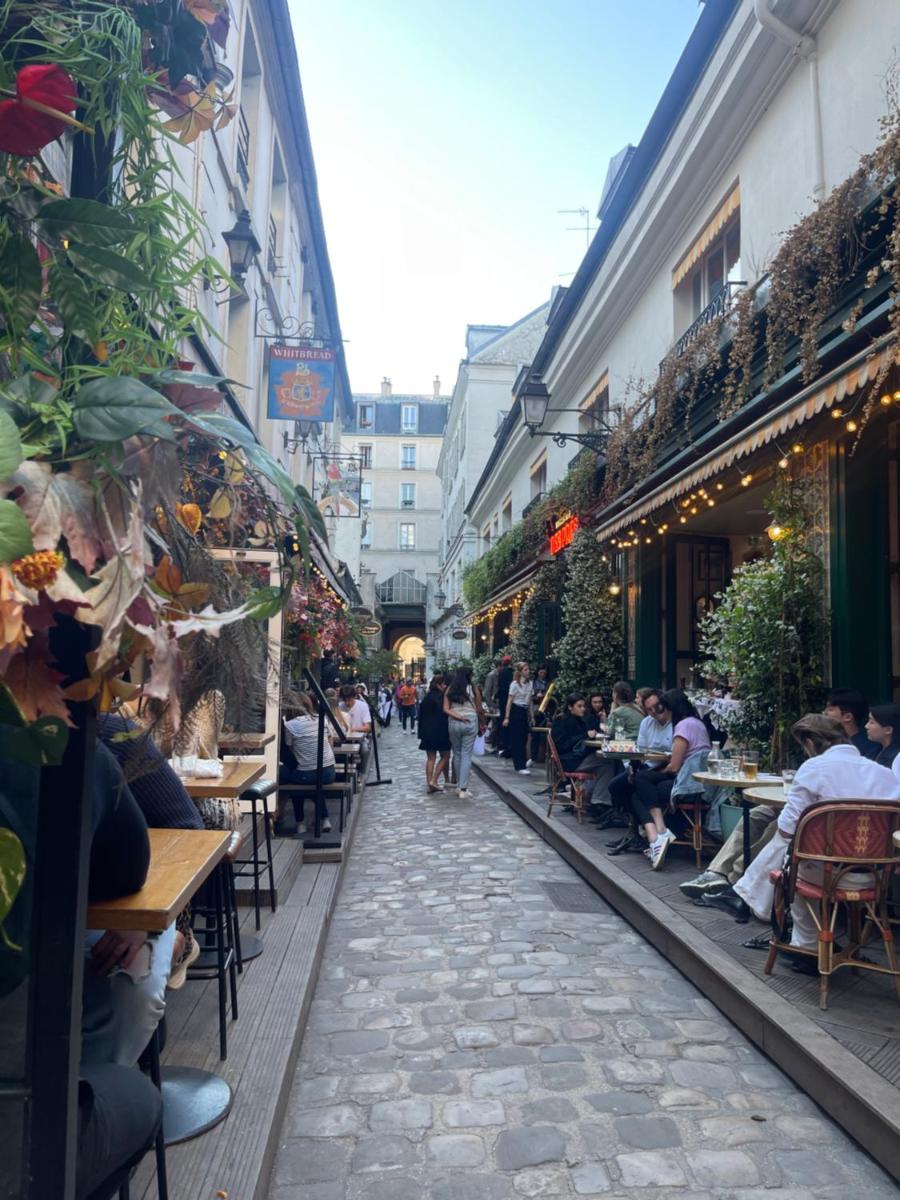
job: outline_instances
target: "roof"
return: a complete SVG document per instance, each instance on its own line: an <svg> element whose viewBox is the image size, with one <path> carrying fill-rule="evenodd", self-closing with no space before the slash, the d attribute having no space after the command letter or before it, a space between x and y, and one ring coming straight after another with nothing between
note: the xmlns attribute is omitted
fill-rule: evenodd
<svg viewBox="0 0 900 1200"><path fill-rule="evenodd" d="M639 143L612 181L610 194L604 197L602 222L570 286L556 308L546 334L532 364L532 373L540 375L550 360L571 320L600 269L616 237L647 182L700 80L718 44L742 0L706 0L704 7L644 132Z"/></svg>

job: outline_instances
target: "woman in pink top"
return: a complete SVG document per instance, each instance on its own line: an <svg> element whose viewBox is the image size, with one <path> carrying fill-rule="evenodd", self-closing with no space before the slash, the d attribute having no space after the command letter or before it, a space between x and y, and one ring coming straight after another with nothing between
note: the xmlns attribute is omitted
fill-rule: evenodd
<svg viewBox="0 0 900 1200"><path fill-rule="evenodd" d="M675 835L667 828L664 813L669 808L671 794L677 775L688 756L711 745L708 731L683 691L673 688L660 695L658 705L659 712L670 714L673 732L671 753L668 762L659 768L637 772L635 779L635 786L631 799L632 809L648 840L651 866L655 871L661 867L670 843L675 840Z"/></svg>

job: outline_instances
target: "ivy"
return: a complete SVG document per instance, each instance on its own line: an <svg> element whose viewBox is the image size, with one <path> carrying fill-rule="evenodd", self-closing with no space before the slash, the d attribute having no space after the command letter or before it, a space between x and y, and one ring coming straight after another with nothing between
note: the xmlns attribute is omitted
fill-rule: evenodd
<svg viewBox="0 0 900 1200"><path fill-rule="evenodd" d="M624 649L621 599L610 596L608 589L613 577L611 565L606 561L592 531L583 528L575 537L568 553L568 567L563 605L564 636L555 644L554 653L559 665L557 684L561 695L598 689L609 693L614 682L623 676Z"/></svg>

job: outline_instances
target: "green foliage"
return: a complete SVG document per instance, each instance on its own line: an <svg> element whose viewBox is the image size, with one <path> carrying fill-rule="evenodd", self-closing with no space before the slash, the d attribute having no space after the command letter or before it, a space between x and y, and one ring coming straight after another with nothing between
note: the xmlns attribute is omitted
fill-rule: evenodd
<svg viewBox="0 0 900 1200"><path fill-rule="evenodd" d="M482 654L477 656L472 660L473 674L473 680L479 687L483 687L486 678L494 665L495 656L491 654Z"/></svg>
<svg viewBox="0 0 900 1200"><path fill-rule="evenodd" d="M705 673L734 681L743 711L729 732L737 739L767 746L770 764L777 769L791 762L790 728L803 714L821 709L825 687L825 653L829 624L823 605L825 567L809 547L805 535L811 524L799 483L781 480L767 502L774 521L788 531L787 537L773 545L771 556L737 568L727 589L718 598L718 607L704 619L701 629L701 648L710 658Z"/></svg>
<svg viewBox="0 0 900 1200"><path fill-rule="evenodd" d="M473 667L473 660L470 656L462 654L454 655L449 655L442 652L435 655L434 668L435 673L441 673L446 676L450 675L459 669Z"/></svg>
<svg viewBox="0 0 900 1200"><path fill-rule="evenodd" d="M553 649L559 661L558 688L561 694L599 689L609 691L616 680L622 677L624 664L623 628L621 598L609 596L608 588L613 577L610 564L605 561L592 531L580 530L569 549L568 571L563 601L564 635Z"/></svg>
<svg viewBox="0 0 900 1200"><path fill-rule="evenodd" d="M354 663L354 673L357 678L367 683L374 681L383 681L388 679L391 675L398 676L401 669L401 664L399 656L389 649L376 649L362 654Z"/></svg>
<svg viewBox="0 0 900 1200"><path fill-rule="evenodd" d="M533 591L522 604L513 634L509 651L514 661L525 661L535 669L540 665L541 649L539 642L541 609L544 604L558 601L562 591L564 576L564 562L558 558L541 567L533 581Z"/></svg>

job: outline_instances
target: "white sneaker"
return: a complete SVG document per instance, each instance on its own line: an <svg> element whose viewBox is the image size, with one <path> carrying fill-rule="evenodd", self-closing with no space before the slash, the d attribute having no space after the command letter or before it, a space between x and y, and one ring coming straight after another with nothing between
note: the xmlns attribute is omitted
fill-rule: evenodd
<svg viewBox="0 0 900 1200"><path fill-rule="evenodd" d="M300 837L305 836L307 831L305 823L302 822L297 824L295 836Z"/></svg>
<svg viewBox="0 0 900 1200"><path fill-rule="evenodd" d="M466 800L473 798L473 794L466 789L459 789L457 793L459 799Z"/></svg>
<svg viewBox="0 0 900 1200"><path fill-rule="evenodd" d="M330 819L326 818L322 822L321 828L323 832L328 833L332 832L332 825Z"/></svg>
<svg viewBox="0 0 900 1200"><path fill-rule="evenodd" d="M717 872L707 869L695 878L680 884L679 889L685 896L691 899L697 899L706 892L713 893L728 886L727 877Z"/></svg>
<svg viewBox="0 0 900 1200"><path fill-rule="evenodd" d="M516 772L520 775L531 775L531 771L526 768L525 769L521 769Z"/></svg>
<svg viewBox="0 0 900 1200"><path fill-rule="evenodd" d="M673 835L667 836L661 833L649 848L649 857L652 870L657 870L663 865L669 845L675 840Z"/></svg>
<svg viewBox="0 0 900 1200"><path fill-rule="evenodd" d="M533 760L532 759L528 759L525 766L530 768L533 764Z"/></svg>

